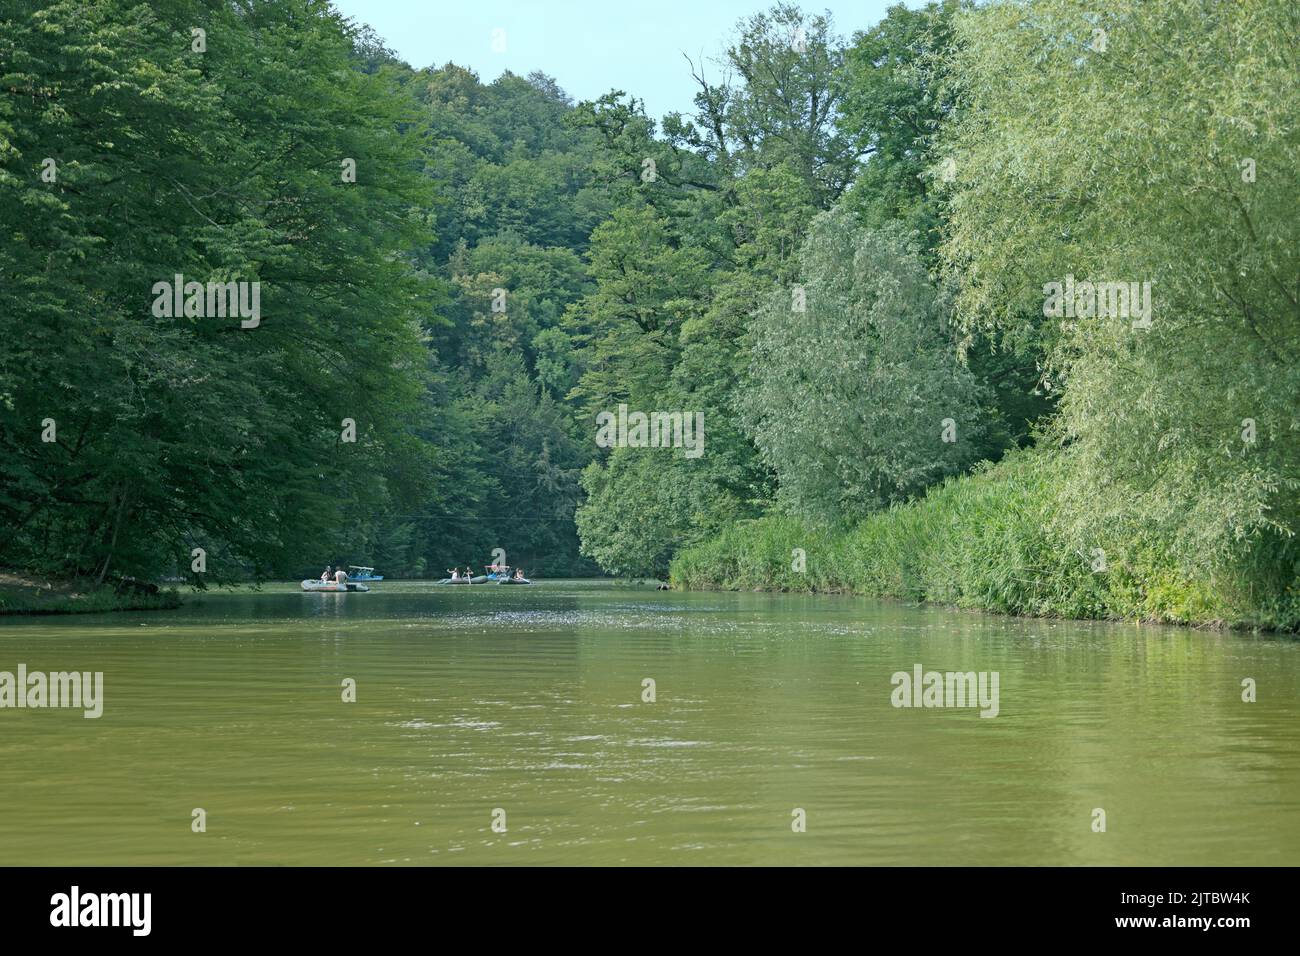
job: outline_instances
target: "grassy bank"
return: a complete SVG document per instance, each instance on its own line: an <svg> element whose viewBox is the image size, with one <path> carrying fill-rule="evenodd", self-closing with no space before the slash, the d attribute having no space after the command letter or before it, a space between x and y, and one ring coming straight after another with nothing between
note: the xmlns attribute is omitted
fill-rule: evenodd
<svg viewBox="0 0 1300 956"><path fill-rule="evenodd" d="M94 613L111 611L167 609L180 607L181 597L175 590L161 590L151 593L139 586L103 585L95 586L93 582L57 581L16 572L0 572L0 615Z"/></svg>
<svg viewBox="0 0 1300 956"><path fill-rule="evenodd" d="M845 593L939 603L1011 614L1073 618L1133 620L1289 630L1300 629L1300 590L1294 577L1262 587L1237 573L1192 573L1179 565L1155 539L1129 532L1098 543L1105 552L1104 570L1093 570L1099 555L1066 539L1054 518L1061 463L1041 453L1022 453L975 474L948 480L920 500L893 507L849 528L820 528L794 518L774 516L735 524L710 541L681 551L672 562L670 578L674 586L701 589L776 590ZM800 570L797 548L807 556Z"/></svg>

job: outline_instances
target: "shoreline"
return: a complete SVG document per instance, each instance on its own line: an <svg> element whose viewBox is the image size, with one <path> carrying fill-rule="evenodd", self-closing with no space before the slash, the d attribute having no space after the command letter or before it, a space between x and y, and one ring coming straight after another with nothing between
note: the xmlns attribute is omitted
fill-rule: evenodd
<svg viewBox="0 0 1300 956"><path fill-rule="evenodd" d="M0 571L0 616L33 616L149 610L168 610L180 607L183 602L180 593L173 589L163 590L154 585L127 579L97 585L86 581L53 579L18 571Z"/></svg>
<svg viewBox="0 0 1300 956"><path fill-rule="evenodd" d="M795 588L779 586L753 587L696 584L692 585L674 584L670 590L679 593L740 593L804 595L808 596L860 598L917 609L930 609L963 614L996 616L1003 619L1027 622L1050 621L1100 625L1132 625L1138 627L1164 627L1220 633L1254 633L1296 638L1300 636L1300 630L1239 621L1215 620L1193 620L1107 616L1074 616L1052 613L1033 614L1022 611L1004 611L988 607L961 604L940 600L920 599L856 589L851 586L836 588Z"/></svg>
<svg viewBox="0 0 1300 956"><path fill-rule="evenodd" d="M669 575L673 588L843 594L908 601L1028 618L1162 624L1221 630L1300 634L1300 591L1283 573L1251 576L1249 566L1223 566L1218 573L1193 566L1161 534L1114 527L1093 541L1072 538L1067 514L1056 493L1064 459L1036 452L1016 454L968 475L951 477L922 496L843 524L824 524L777 513L731 523L709 539L680 549L672 559Z"/></svg>

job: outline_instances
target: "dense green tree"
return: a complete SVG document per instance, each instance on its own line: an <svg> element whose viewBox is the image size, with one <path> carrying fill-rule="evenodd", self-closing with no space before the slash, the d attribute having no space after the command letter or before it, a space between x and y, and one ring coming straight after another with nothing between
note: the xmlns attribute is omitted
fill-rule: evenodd
<svg viewBox="0 0 1300 956"><path fill-rule="evenodd" d="M583 409L592 414L624 401L649 402L666 386L679 354L678 340L682 325L701 310L709 279L707 255L675 234L671 221L658 215L651 205L631 205L620 208L593 233L589 275L595 286L571 312L568 324L577 343L584 348L584 373L573 394Z"/></svg>
<svg viewBox="0 0 1300 956"><path fill-rule="evenodd" d="M1072 459L1061 515L1079 549L1155 532L1183 566L1229 575L1254 567L1240 586L1275 595L1295 585L1300 471L1297 359L1300 354L1300 234L1294 207L1300 172L1295 120L1300 114L1300 90L1294 81L1298 32L1293 5L1277 0L1238 3L1028 0L994 3L960 19L951 73L960 79L961 110L944 143L957 165L946 259L962 281L961 317L968 328L991 326L1043 348L1054 387L1063 391L1057 435ZM1069 279L1074 284L1070 313L1053 300ZM1124 283L1104 291L1098 310L1096 283ZM1150 311L1143 307L1142 283L1149 283Z"/></svg>
<svg viewBox="0 0 1300 956"><path fill-rule="evenodd" d="M110 0L8 7L0 34L0 340L0 531L6 538L6 561L63 573L189 571L192 547L207 549L207 580L228 578L248 568L282 573L331 536L359 503L392 501L385 475L401 466L416 471L429 449L402 440L420 390L419 318L427 298L422 279L402 255L427 237L428 181L420 175L415 102L400 92L389 70L361 71L348 29L326 5L300 0L252 7L184 2L132 5ZM157 315L154 285L178 274L189 281L260 281L260 325L242 329L238 320ZM341 167L355 159L356 183L345 182ZM355 421L356 442L344 441L345 417Z"/></svg>
<svg viewBox="0 0 1300 956"><path fill-rule="evenodd" d="M664 548L702 539L735 519L755 515L772 499L773 481L737 414L749 365L749 329L753 314L774 288L791 280L799 244L813 216L843 192L857 160L854 142L836 126L841 49L827 17L810 17L788 4L742 21L725 57L736 80L713 84L699 67L695 118L667 117L661 138L636 104L613 95L587 107L586 125L601 132L603 168L611 185L627 197L627 206L593 234L592 275L598 290L572 311L576 328L608 316L622 316L602 336L591 336L577 395L594 411L626 399L646 410L677 410L703 414L708 438L703 456L657 469L627 461L651 450L627 448L611 457L608 475L589 467L582 481L590 497L579 520L586 552L625 567L664 569ZM640 495L658 504L655 521L640 521L638 508L595 515L613 499ZM654 161L654 177L643 175L647 158Z"/></svg>
<svg viewBox="0 0 1300 956"><path fill-rule="evenodd" d="M945 0L912 10L897 3L875 27L857 34L846 52L840 75L842 101L839 125L846 137L854 138L865 159L844 201L869 227L900 220L921 237L927 251L939 242L940 209L930 183L937 173L942 178L944 169L935 170L936 159L930 151L941 121L953 108L944 64L952 42L952 20L961 0Z"/></svg>
<svg viewBox="0 0 1300 956"><path fill-rule="evenodd" d="M791 512L827 520L853 519L915 494L971 462L981 426L983 391L960 361L948 323L949 302L931 283L917 246L897 223L874 231L859 227L849 211L838 208L817 218L801 254L800 285L770 297L755 322L753 385L744 400L759 447L778 475L782 507Z"/></svg>
<svg viewBox="0 0 1300 956"><path fill-rule="evenodd" d="M793 4L781 3L741 21L735 41L726 50L723 66L729 79L716 83L709 81L705 63L696 67L695 77L701 89L696 97L697 117L687 130L694 144L732 176L784 163L797 173L823 208L834 202L852 180L858 157L856 137L847 134L836 124L842 91L834 79L843 61L843 46L834 33L830 15L807 15Z"/></svg>
<svg viewBox="0 0 1300 956"><path fill-rule="evenodd" d="M855 35L839 75L843 91L839 124L848 136L857 137L864 160L842 203L870 228L899 221L919 236L926 263L936 266L944 213L945 181L956 175L952 157L937 155L935 145L941 123L955 114L955 84L948 72L953 42L953 20L958 11L971 5L957 0L942 0L914 10L896 4L876 26ZM1029 443L1033 426L1051 413L1055 397L1041 382L1041 353L1032 345L1007 339L996 330L976 329L962 345L966 360L977 380L990 389L994 398L979 448L979 457L997 459L1007 447Z"/></svg>

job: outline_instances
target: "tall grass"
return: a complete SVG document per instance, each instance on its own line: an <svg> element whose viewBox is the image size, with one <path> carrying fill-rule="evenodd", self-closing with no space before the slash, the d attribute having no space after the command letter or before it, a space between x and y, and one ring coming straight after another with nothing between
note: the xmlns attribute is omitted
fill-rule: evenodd
<svg viewBox="0 0 1300 956"><path fill-rule="evenodd" d="M923 499L892 507L851 527L827 527L780 515L733 524L713 539L681 551L672 561L670 580L683 588L836 592L934 602L1012 614L1097 619L1101 618L1288 629L1300 628L1300 595L1293 572L1262 587L1245 583L1246 571L1199 577L1183 569L1154 536L1119 528L1110 540L1082 544L1068 540L1055 521L1056 495L1064 460L1043 452L1023 452L969 475L951 479L931 489ZM798 548L806 554L806 567L797 570Z"/></svg>

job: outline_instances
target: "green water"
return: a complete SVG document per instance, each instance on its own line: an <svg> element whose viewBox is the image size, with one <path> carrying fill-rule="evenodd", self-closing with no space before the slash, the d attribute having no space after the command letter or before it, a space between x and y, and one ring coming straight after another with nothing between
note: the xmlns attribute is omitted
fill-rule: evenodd
<svg viewBox="0 0 1300 956"><path fill-rule="evenodd" d="M836 597L671 593L585 582L549 582L526 588L383 584L363 595L302 594L295 585L203 597L180 611L0 620L0 669L103 671L105 713L95 721L74 710L0 710L0 864L1300 864L1300 644L1290 639L1162 628L1021 620ZM991 720L970 709L904 709L891 706L891 674L925 669L999 672L999 715ZM1256 680L1258 702L1242 702L1242 678ZM206 810L206 833L191 832L192 809ZM343 679L356 680L357 702L342 702ZM1094 807L1106 812L1106 833L1092 832ZM806 813L806 833L791 830L795 807ZM655 680L656 701L642 702L645 678ZM506 833L491 828L496 808L504 809Z"/></svg>

